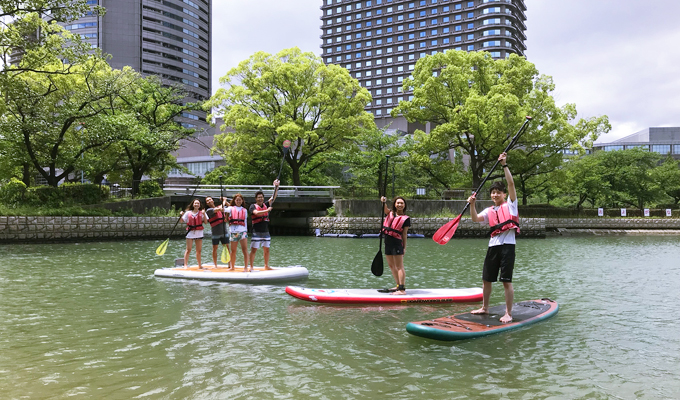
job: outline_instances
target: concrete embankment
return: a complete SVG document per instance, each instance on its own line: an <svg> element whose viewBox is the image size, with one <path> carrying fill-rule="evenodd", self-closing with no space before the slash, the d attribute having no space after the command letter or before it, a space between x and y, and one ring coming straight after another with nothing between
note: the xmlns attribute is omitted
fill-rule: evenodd
<svg viewBox="0 0 680 400"><path fill-rule="evenodd" d="M0 243L26 243L63 241L152 239L172 237L182 238L185 233L182 222L172 231L178 218L172 217L44 217L0 216ZM532 237L587 235L680 235L680 218L520 218L521 236ZM272 221L272 232L281 235L292 234L297 235L314 234L318 228L320 233L354 234L378 233L381 218L375 217L311 217L294 219L279 218ZM409 232L430 236L440 227L448 222L451 218L413 218ZM487 237L489 228L481 224L471 222L466 216L461 221L456 232L456 237Z"/></svg>

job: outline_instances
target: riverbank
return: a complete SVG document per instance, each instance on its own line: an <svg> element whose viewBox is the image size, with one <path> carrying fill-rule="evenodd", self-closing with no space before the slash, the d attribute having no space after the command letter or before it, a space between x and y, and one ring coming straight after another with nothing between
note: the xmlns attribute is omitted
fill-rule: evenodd
<svg viewBox="0 0 680 400"><path fill-rule="evenodd" d="M42 217L0 216L0 243L98 241L113 240L152 239L173 237L180 238L185 234L183 225L179 225L173 230L178 219L174 217ZM680 235L680 218L601 218L520 218L521 236L537 238L564 236L645 235ZM380 225L380 217L311 217L293 219L279 218L272 220L272 230L278 235L314 235L317 231L321 234L342 234L359 235L378 232ZM432 236L437 229L448 222L451 218L413 218L409 233ZM456 237L488 237L488 228L482 224L474 223L468 218L462 218L456 233Z"/></svg>

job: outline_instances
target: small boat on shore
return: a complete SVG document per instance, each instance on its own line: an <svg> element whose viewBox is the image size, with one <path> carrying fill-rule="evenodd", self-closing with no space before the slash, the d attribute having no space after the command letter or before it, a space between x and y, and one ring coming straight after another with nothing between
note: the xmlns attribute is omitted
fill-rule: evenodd
<svg viewBox="0 0 680 400"><path fill-rule="evenodd" d="M205 280L231 282L242 283L269 283L284 282L305 279L308 277L308 270L300 265L285 267L273 267L267 271L262 267L255 267L253 272L244 272L244 268L236 266L235 270L229 270L227 265L220 265L216 268L204 264L203 268L199 268L196 264L187 268L179 267L157 269L153 272L155 276L160 277L183 279Z"/></svg>

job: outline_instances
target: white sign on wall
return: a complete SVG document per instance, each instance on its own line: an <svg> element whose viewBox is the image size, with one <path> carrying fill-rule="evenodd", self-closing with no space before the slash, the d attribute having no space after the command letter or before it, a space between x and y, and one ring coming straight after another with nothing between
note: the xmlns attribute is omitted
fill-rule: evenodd
<svg viewBox="0 0 680 400"><path fill-rule="evenodd" d="M672 210L670 209L666 209L666 215L667 217L671 217L672 215Z"/></svg>
<svg viewBox="0 0 680 400"><path fill-rule="evenodd" d="M604 212L603 208L598 208L598 216L602 217L603 215L604 217Z"/></svg>
<svg viewBox="0 0 680 400"><path fill-rule="evenodd" d="M425 195L426 193L426 189L424 188L417 188L416 190L416 194L419 195Z"/></svg>
<svg viewBox="0 0 680 400"><path fill-rule="evenodd" d="M645 217L649 217L650 215L650 210L648 209L644 209L644 215Z"/></svg>
<svg viewBox="0 0 680 400"><path fill-rule="evenodd" d="M621 210L621 216L624 217L626 216L626 210L627 209L623 208Z"/></svg>

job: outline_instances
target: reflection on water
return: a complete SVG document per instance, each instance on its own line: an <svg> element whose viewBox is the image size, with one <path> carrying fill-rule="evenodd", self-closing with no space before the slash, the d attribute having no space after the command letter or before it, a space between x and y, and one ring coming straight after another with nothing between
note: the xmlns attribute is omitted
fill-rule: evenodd
<svg viewBox="0 0 680 400"><path fill-rule="evenodd" d="M163 258L153 254L158 243L146 241L47 245L0 245L0 390L3 398L92 398L201 399L270 398L285 399L324 398L330 399L390 397L403 399L532 398L680 398L680 345L679 324L672 305L680 304L680 270L677 238L654 237L614 238L599 237L523 240L518 244L515 286L517 300L550 297L561 304L557 317L527 329L461 342L437 342L406 334L405 323L471 310L476 304L400 306L339 306L305 303L285 294L283 285L249 285L153 278L153 269L169 265L183 253L183 242L174 240ZM272 265L304 265L311 271L305 287L354 288L386 287L392 283L388 272L380 279L370 274L370 265L378 249L378 240L299 237L276 237L272 249ZM486 240L455 240L442 247L427 239L412 239L406 257L407 287L480 287L481 267L486 249ZM499 284L492 296L492 304L503 303L503 291ZM209 259L209 245L202 257Z"/></svg>

